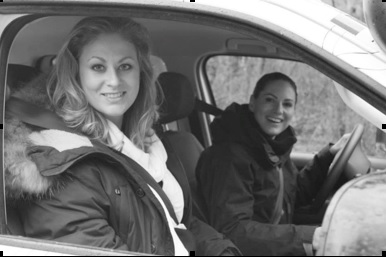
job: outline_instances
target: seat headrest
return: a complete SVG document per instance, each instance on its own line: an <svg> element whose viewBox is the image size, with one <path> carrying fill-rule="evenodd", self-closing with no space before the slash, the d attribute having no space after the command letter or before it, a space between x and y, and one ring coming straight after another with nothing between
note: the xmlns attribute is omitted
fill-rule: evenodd
<svg viewBox="0 0 386 257"><path fill-rule="evenodd" d="M44 55L37 59L35 66L39 71L47 74L50 72L53 67L55 63L55 61L56 55Z"/></svg>
<svg viewBox="0 0 386 257"><path fill-rule="evenodd" d="M187 117L193 111L195 104L195 94L191 85L187 77L182 74L174 72L164 72L159 75L158 80L164 95L164 100L160 108L160 117L159 122L162 124L166 124L170 122L175 121Z"/></svg>

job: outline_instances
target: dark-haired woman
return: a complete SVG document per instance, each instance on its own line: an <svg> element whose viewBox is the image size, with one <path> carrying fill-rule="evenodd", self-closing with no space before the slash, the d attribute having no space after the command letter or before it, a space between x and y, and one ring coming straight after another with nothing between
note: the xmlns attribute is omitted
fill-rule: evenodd
<svg viewBox="0 0 386 257"><path fill-rule="evenodd" d="M347 139L347 135L343 136L335 145L328 145L317 154L309 165L299 172L290 158L290 154L296 139L293 128L289 125L295 113L295 108L297 101L297 87L293 80L284 74L276 72L264 75L258 82L248 104L242 105L234 103L229 106L222 115L216 118L211 125L211 129L213 137L213 145L202 154L197 169L197 176L199 187L210 224L230 238L237 245L244 255L299 255L312 254L314 237L320 232L317 226L300 226L292 225L292 216L296 207L309 204L315 196L326 176L330 165L335 155Z"/></svg>

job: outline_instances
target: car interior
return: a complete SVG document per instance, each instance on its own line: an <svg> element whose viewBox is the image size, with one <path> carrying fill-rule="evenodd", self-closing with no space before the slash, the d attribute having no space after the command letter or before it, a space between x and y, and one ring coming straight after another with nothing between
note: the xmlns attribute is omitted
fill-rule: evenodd
<svg viewBox="0 0 386 257"><path fill-rule="evenodd" d="M185 15L162 12L146 13L132 11L132 17L148 29L151 37L154 68L158 74L157 81L162 89L165 99L160 108L161 116L156 128L157 133L161 136L169 155L176 156L171 164L178 166L186 172L195 202L195 213L205 221L205 211L198 204L200 200L196 190L195 168L201 152L212 144L209 125L215 116L221 114L223 107L219 105L219 100L211 84L214 80L206 68L211 59L218 56L229 56L237 58L248 57L256 57L266 60L282 60L296 63L301 62L326 75L345 88L355 89L355 83L338 70L330 67L325 63L319 62L315 56L289 42L274 36L264 30L231 23L220 18L215 19L193 14ZM55 61L55 56L64 38L76 22L86 15L81 14L77 16L68 16L62 15L21 17L19 24L14 24L15 28L20 28L13 40L9 53L7 73L7 84L11 95L40 74L49 72ZM11 97L6 101L6 111L30 124L48 128L64 128L54 115ZM12 203L7 203L8 223L9 233L13 235L24 235L16 210L12 207ZM300 224L320 224L329 201L317 213L303 214L295 220ZM377 169L386 168L386 159L376 156L370 156L368 166L364 167L364 173ZM314 151L292 155L295 164L300 168L313 157ZM370 135L362 138L375 137L376 128L370 124L365 126ZM258 71L251 80L253 85L255 78L262 76L262 71ZM351 127L345 132L351 132Z"/></svg>

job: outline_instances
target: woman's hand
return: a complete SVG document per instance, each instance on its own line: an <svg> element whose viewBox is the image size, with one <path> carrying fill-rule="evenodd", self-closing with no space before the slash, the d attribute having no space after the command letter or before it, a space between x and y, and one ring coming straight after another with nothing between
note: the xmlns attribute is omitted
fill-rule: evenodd
<svg viewBox="0 0 386 257"><path fill-rule="evenodd" d="M344 134L332 147L331 145L330 152L331 154L336 155L336 153L344 147L348 140L350 135L351 135L349 132L348 134Z"/></svg>

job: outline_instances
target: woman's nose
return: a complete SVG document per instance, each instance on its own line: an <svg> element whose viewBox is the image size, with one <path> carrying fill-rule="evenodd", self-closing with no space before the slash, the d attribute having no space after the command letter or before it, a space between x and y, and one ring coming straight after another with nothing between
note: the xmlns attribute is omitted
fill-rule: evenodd
<svg viewBox="0 0 386 257"><path fill-rule="evenodd" d="M275 107L275 112L277 113L281 113L279 114L283 113L284 108L283 107L282 103L277 103Z"/></svg>
<svg viewBox="0 0 386 257"><path fill-rule="evenodd" d="M119 75L117 70L113 69L109 69L111 70L108 73L108 79L107 77L108 86L113 86L111 87L118 86L120 82L120 80Z"/></svg>

